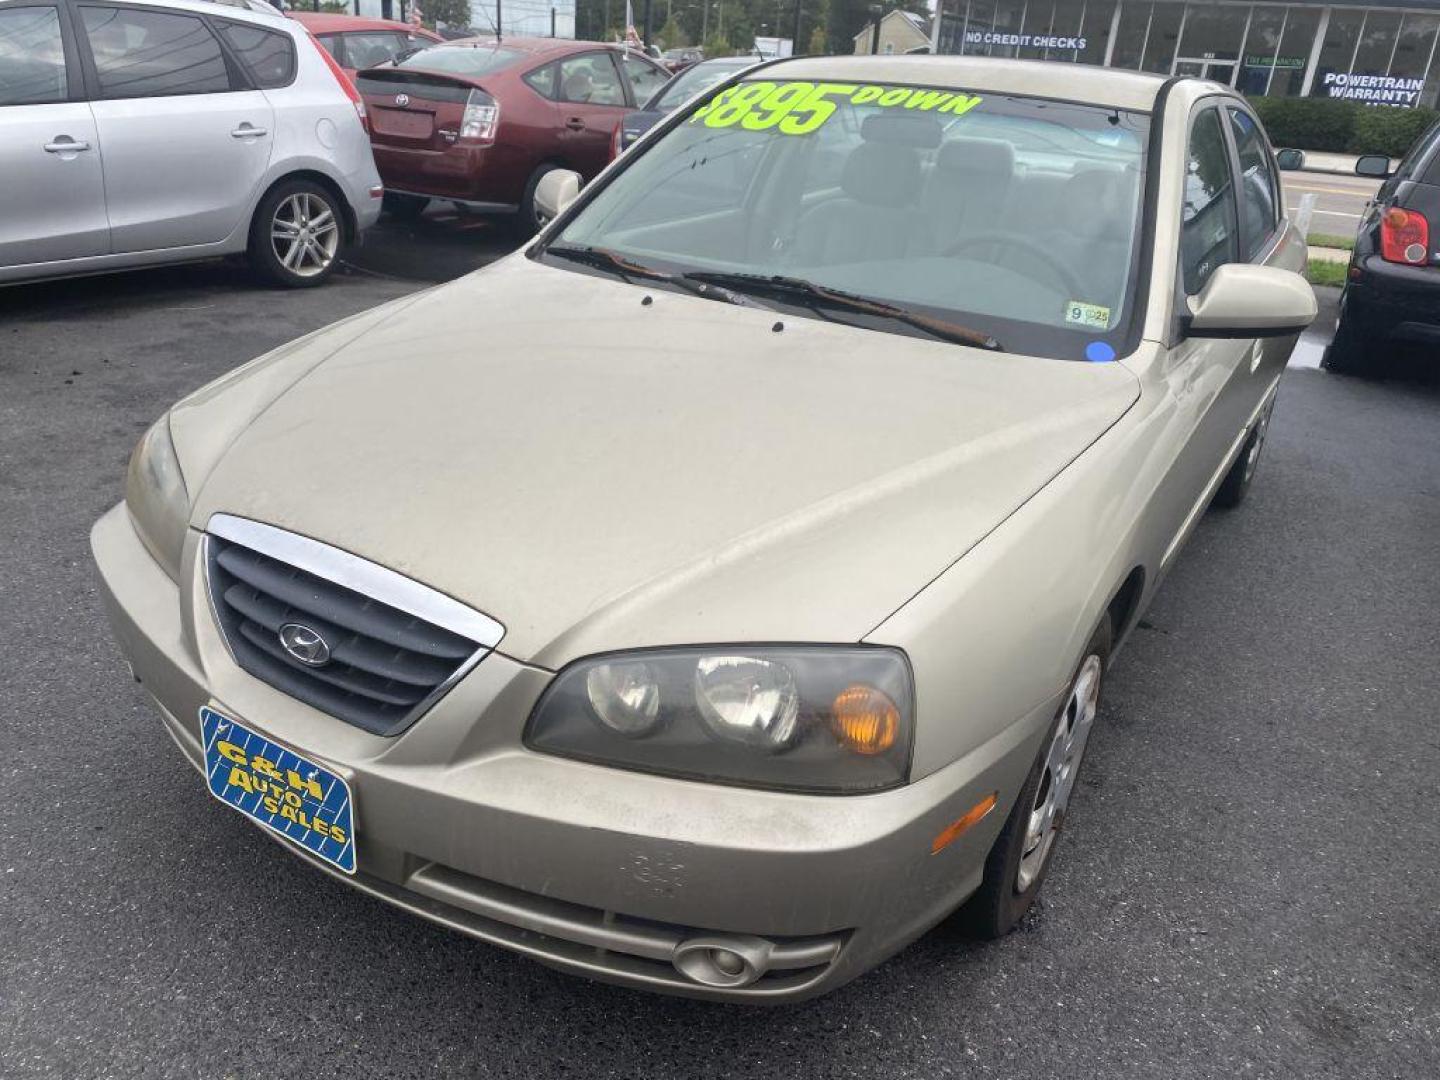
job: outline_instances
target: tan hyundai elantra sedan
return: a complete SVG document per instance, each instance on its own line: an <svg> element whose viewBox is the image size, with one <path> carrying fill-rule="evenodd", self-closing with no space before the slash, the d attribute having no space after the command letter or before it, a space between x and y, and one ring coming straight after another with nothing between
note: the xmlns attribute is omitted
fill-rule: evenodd
<svg viewBox="0 0 1440 1080"><path fill-rule="evenodd" d="M395 301L277 349L183 400L154 425L134 453L123 502L95 524L92 541L117 637L173 738L215 796L311 863L396 906L572 972L654 990L736 1001L796 1001L851 980L955 910L981 936L1010 930L1041 889L1090 735L1107 666L1209 503L1237 504L1250 484L1287 354L1315 313L1302 240L1284 215L1271 148L1247 103L1219 84L1061 65L942 57L789 59L750 70L671 115L577 197L574 174L549 173L536 196L553 221L527 249L454 283Z"/></svg>

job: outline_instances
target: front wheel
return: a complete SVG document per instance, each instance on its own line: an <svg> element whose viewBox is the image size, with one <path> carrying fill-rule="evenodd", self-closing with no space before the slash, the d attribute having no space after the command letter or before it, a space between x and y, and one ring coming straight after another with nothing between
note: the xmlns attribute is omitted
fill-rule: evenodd
<svg viewBox="0 0 1440 1080"><path fill-rule="evenodd" d="M975 936L994 940L1012 931L1036 900L1051 862L1098 709L1101 686L1111 647L1111 627L1107 616L1088 644L1058 716L1051 725L1039 754L985 863L983 884L961 910L961 924Z"/></svg>
<svg viewBox="0 0 1440 1080"><path fill-rule="evenodd" d="M292 180L279 185L261 201L252 223L248 252L251 263L259 274L276 284L289 288L312 287L321 284L333 273L343 244L342 212L334 195L318 184L305 180Z"/></svg>

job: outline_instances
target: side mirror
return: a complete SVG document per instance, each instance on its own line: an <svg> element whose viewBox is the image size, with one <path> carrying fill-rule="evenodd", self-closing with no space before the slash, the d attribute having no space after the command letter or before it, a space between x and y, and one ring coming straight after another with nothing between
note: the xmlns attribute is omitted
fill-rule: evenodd
<svg viewBox="0 0 1440 1080"><path fill-rule="evenodd" d="M1281 171L1297 171L1303 169L1306 161L1305 153L1301 150L1295 149L1282 149L1276 153L1276 162Z"/></svg>
<svg viewBox="0 0 1440 1080"><path fill-rule="evenodd" d="M1357 160L1354 170L1356 175L1370 178L1385 179L1391 176L1390 159L1387 155L1362 155Z"/></svg>
<svg viewBox="0 0 1440 1080"><path fill-rule="evenodd" d="M555 169L543 174L535 190L534 199L537 215L543 225L555 219L578 197L582 181L580 174L566 169Z"/></svg>
<svg viewBox="0 0 1440 1080"><path fill-rule="evenodd" d="M1187 336L1206 338L1247 338L1284 336L1300 333L1317 318L1317 303L1312 287L1300 274L1279 268L1232 262L1218 268L1198 295L1187 298L1190 315L1184 320Z"/></svg>

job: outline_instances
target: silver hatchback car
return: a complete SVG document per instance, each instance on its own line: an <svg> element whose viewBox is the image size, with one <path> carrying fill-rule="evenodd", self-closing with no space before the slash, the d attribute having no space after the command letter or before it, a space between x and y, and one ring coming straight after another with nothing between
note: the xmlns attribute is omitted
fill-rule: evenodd
<svg viewBox="0 0 1440 1080"><path fill-rule="evenodd" d="M102 0L0 0L0 172L6 195L0 206L0 283L89 273L245 253L262 275L283 286L315 286L332 273L339 253L378 218L383 192L368 140L363 101L343 73L304 28L278 14L186 0L152 0L143 4Z"/></svg>

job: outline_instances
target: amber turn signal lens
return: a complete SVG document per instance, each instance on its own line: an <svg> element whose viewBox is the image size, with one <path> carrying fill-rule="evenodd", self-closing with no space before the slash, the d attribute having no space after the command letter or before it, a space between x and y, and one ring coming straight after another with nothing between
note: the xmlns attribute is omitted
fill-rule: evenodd
<svg viewBox="0 0 1440 1080"><path fill-rule="evenodd" d="M891 748L896 742L900 724L899 710L889 696L873 687L855 683L841 691L832 702L832 725L835 736L843 746L857 753L868 756L879 754Z"/></svg>
<svg viewBox="0 0 1440 1080"><path fill-rule="evenodd" d="M957 839L986 816L996 806L998 793L991 793L974 806L962 816L939 833L932 843L932 855L937 853Z"/></svg>

